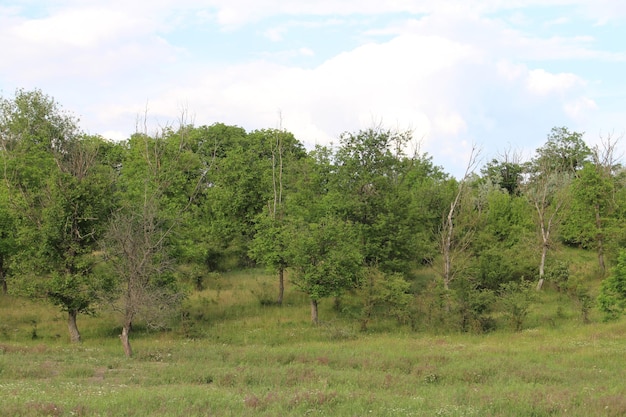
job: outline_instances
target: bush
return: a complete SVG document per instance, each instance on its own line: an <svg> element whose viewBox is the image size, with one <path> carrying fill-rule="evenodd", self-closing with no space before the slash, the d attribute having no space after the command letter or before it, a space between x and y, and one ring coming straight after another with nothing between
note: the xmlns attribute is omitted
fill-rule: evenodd
<svg viewBox="0 0 626 417"><path fill-rule="evenodd" d="M531 305L535 298L535 293L531 281L523 281L521 282L511 282L500 285L500 302L503 312L509 321L515 331L522 331L524 321L528 315Z"/></svg>
<svg viewBox="0 0 626 417"><path fill-rule="evenodd" d="M626 251L622 250L619 255L618 262L611 275L602 282L600 292L598 299L599 309L605 313L605 321L616 319L623 314L626 309Z"/></svg>
<svg viewBox="0 0 626 417"><path fill-rule="evenodd" d="M495 295L492 290L480 288L469 279L457 280L454 285L455 293L456 309L459 316L461 331L466 332L470 331L480 333L490 331L495 329L495 324L489 315L495 300Z"/></svg>

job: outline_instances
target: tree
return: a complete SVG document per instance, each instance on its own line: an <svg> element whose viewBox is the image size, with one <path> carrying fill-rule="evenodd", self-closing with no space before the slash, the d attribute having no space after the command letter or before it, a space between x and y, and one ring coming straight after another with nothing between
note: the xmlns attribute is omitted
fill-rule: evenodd
<svg viewBox="0 0 626 417"><path fill-rule="evenodd" d="M568 187L570 180L570 176L557 172L545 172L528 184L525 194L532 205L535 209L536 215L536 224L539 232L541 253L539 268L539 279L537 285L537 290L541 289L544 282L545 268L548 251L553 246L553 233L558 226L562 219L563 210L568 201Z"/></svg>
<svg viewBox="0 0 626 417"><path fill-rule="evenodd" d="M571 180L577 175L589 154L589 150L582 139L583 133L571 132L566 128L553 128L545 145L537 149L537 155L531 162L529 166L529 179L526 185L525 194L536 211L536 223L541 239L541 252L537 290L541 289L544 282L545 266L548 252L553 242L553 234L561 222L564 210L570 199L568 190Z"/></svg>
<svg viewBox="0 0 626 417"><path fill-rule="evenodd" d="M8 197L3 182L0 186L0 285L2 293L6 295L8 293L7 278L9 271L9 263L12 257L17 251L17 245L15 239L16 230L13 216L9 208L6 203L8 203Z"/></svg>
<svg viewBox="0 0 626 417"><path fill-rule="evenodd" d="M284 298L285 280L285 272L289 265L288 252L289 241L290 239L287 232L286 220L282 217L274 217L271 211L259 215L257 220L255 237L251 243L250 252L251 258L263 264L270 270L278 274L278 284L279 288L276 303L281 306Z"/></svg>
<svg viewBox="0 0 626 417"><path fill-rule="evenodd" d="M118 308L122 315L122 331L120 338L126 356L131 357L133 353L130 342L130 335L135 319L140 316L147 321L149 326L161 327L163 318L169 314L182 299L182 294L177 288L171 276L172 264L167 254L165 243L168 230L163 230L156 217L156 205L154 200L150 199L138 210L127 211L116 214L113 218L103 243L106 256L119 281L118 292L110 294L110 296L118 295L122 300Z"/></svg>
<svg viewBox="0 0 626 417"><path fill-rule="evenodd" d="M606 271L605 256L606 240L611 238L610 233L610 224L615 210L616 172L619 167L615 159L615 148L619 139L614 139L610 136L602 141L601 147L597 146L592 150L591 161L585 163L572 183L572 202L571 209L564 223L564 241L586 247L595 246L600 273L603 277Z"/></svg>
<svg viewBox="0 0 626 417"><path fill-rule="evenodd" d="M611 275L607 278L603 280L598 298L599 307L605 314L607 320L615 319L622 315L626 310L626 251L622 250L619 255L616 266L615 266Z"/></svg>
<svg viewBox="0 0 626 417"><path fill-rule="evenodd" d="M507 191L508 195L519 195L520 191L520 187L523 179L524 168L520 161L520 155L506 152L498 159L493 159L484 166L481 170L483 177L488 179L494 184Z"/></svg>
<svg viewBox="0 0 626 417"><path fill-rule="evenodd" d="M310 297L311 309L311 319L314 324L318 324L318 304L321 299L331 296L339 296L346 290L358 286L361 278L361 271L363 260L357 240L356 230L350 222L344 221L331 216L325 216L315 223L300 222L291 231L292 243L289 247L290 263L294 269L293 284Z"/></svg>
<svg viewBox="0 0 626 417"><path fill-rule="evenodd" d="M522 281L518 282L513 282L505 283L500 285L500 296L499 300L504 314L508 319L515 331L521 331L523 327L524 322L530 311L532 304L536 297L531 288L531 283L528 281Z"/></svg>
<svg viewBox="0 0 626 417"><path fill-rule="evenodd" d="M282 130L276 129L256 132L256 134L268 135L274 139L271 146L271 193L266 205L266 209L257 216L255 234L250 246L249 254L255 260L263 264L274 272L278 273L278 295L276 303L282 305L284 294L285 284L284 273L289 264L287 252L288 241L286 230L289 214L285 205L286 181L294 176L294 164L298 163L304 156L293 135ZM292 191L294 187L287 184L288 191Z"/></svg>
<svg viewBox="0 0 626 417"><path fill-rule="evenodd" d="M534 171L540 171L564 173L568 173L574 175L581 169L591 154L590 150L583 140L584 133L576 132L571 132L565 127L553 127L547 137L546 143L541 147L537 149L537 157L533 160Z"/></svg>
<svg viewBox="0 0 626 417"><path fill-rule="evenodd" d="M291 133L278 129L268 129L258 130L247 133L240 128L215 125L208 128L207 134L212 135L217 142L216 158L211 170L211 186L205 190L203 216L210 225L208 230L207 243L211 258L208 264L215 269L226 269L230 267L251 266L250 246L257 230L256 224L261 214L279 217L286 187L284 174L289 170L290 163L304 157L305 152L302 146Z"/></svg>
<svg viewBox="0 0 626 417"><path fill-rule="evenodd" d="M94 253L98 236L107 219L110 203L112 171L98 160L100 146L103 142L101 138L87 136L79 132L76 120L64 112L54 100L38 90L30 92L18 90L13 100L3 100L1 104L1 125L5 183L8 188L9 204L17 229L17 240L20 250L13 257L15 289L29 296L46 298L68 314L68 328L72 342L81 341L76 322L77 314L91 312L99 287L107 284L92 275L94 265L98 260Z"/></svg>
<svg viewBox="0 0 626 417"><path fill-rule="evenodd" d="M404 150L412 141L411 132L398 132L377 127L353 133L346 132L340 136L340 145L333 158L335 172L331 179L329 192L334 195L332 204L338 215L352 221L359 230L365 261L368 266L376 266L387 272L406 272L411 269L409 265L414 260L417 249L416 237L411 231L415 220L415 212L411 212L411 194L404 184L409 172L416 160L416 156L406 157Z"/></svg>
<svg viewBox="0 0 626 417"><path fill-rule="evenodd" d="M189 152L186 133L187 126L181 126L177 132L166 127L152 137L144 133L135 133L128 142L128 150L121 169L120 188L124 195L120 208L109 224L107 232L101 243L107 260L118 279L118 291L110 296L121 314L122 330L120 337L126 356L132 356L130 335L134 321L141 316L150 327L162 327L165 319L177 308L183 297L172 274L173 262L170 254L175 245L172 238L205 182L210 166L204 166L193 152Z"/></svg>
<svg viewBox="0 0 626 417"><path fill-rule="evenodd" d="M445 291L449 290L450 284L456 274L455 265L453 265L453 261L456 254L465 252L469 244L469 234L461 235L459 232L457 217L463 201L467 196L471 176L476 166L479 153L478 149L474 146L471 151L465 173L458 185L455 195L445 216L441 227L439 247L443 258L443 265L442 276ZM462 206L467 207L467 202Z"/></svg>
<svg viewBox="0 0 626 417"><path fill-rule="evenodd" d="M376 313L378 312L387 317L392 317L401 322L406 320L409 314L409 305L413 297L410 293L410 283L406 280L402 274L396 273L386 274L375 267L370 267L365 270L363 282L359 289L359 297L362 301L362 305L360 319L361 331L366 331L369 323Z"/></svg>

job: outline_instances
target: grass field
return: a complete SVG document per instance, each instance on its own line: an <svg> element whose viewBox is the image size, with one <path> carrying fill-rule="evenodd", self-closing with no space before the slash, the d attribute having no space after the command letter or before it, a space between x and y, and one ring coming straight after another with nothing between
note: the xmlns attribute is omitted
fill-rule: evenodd
<svg viewBox="0 0 626 417"><path fill-rule="evenodd" d="M81 345L69 345L64 315L49 306L0 296L0 416L283 416L287 415L376 416L626 416L626 322L603 323L593 315L591 324L581 324L574 306L568 306L558 293L547 291L537 301L523 331L517 333L505 328L483 335L422 332L384 322L373 323L368 333L360 333L356 321L331 309L332 301L323 302L320 317L324 323L316 328L309 324L307 300L295 291L288 291L284 307L262 306L259 301L270 289L273 279L255 271L224 276L207 283L207 289L192 296L186 308L188 315L167 332L152 332L139 328L132 336L135 358L125 359L118 337L117 321L112 313L78 319L84 341Z"/></svg>

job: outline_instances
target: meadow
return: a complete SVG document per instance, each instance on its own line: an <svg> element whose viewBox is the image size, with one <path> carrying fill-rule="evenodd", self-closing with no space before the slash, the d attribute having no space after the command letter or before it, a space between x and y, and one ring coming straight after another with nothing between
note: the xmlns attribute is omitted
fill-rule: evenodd
<svg viewBox="0 0 626 417"><path fill-rule="evenodd" d="M358 322L348 314L333 310L332 299L321 303L319 327L310 325L307 299L288 285L284 305L280 307L261 302L273 290L274 278L256 270L213 277L203 290L192 294L170 331L151 331L138 325L131 336L135 355L132 359L125 358L118 336L121 327L112 311L78 318L84 342L76 345L69 344L65 314L48 305L0 295L0 415L5 416L317 416L626 416L626 321L603 323L597 312L591 315L591 324L583 323L574 303L548 288L536 300L522 331L516 332L503 325L486 334L416 329L383 320L374 321L367 332L360 332Z"/></svg>

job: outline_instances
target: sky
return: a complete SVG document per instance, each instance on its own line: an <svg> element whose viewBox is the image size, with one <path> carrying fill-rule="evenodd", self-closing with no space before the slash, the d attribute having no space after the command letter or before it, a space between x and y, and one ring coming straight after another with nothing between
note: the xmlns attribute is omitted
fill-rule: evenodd
<svg viewBox="0 0 626 417"><path fill-rule="evenodd" d="M223 123L254 129L283 128L293 133L310 150L316 145L337 145L341 134L375 126L413 132L413 148L426 153L449 174L463 175L472 147L480 148L482 161L514 153L529 159L535 149L543 145L552 127L564 127L582 133L589 146L626 134L626 3L622 0L155 0L0 0L0 96L11 98L17 89L40 89L78 117L82 130L114 140L124 139L137 130L137 120L145 117L151 129L186 122L199 126Z"/></svg>

